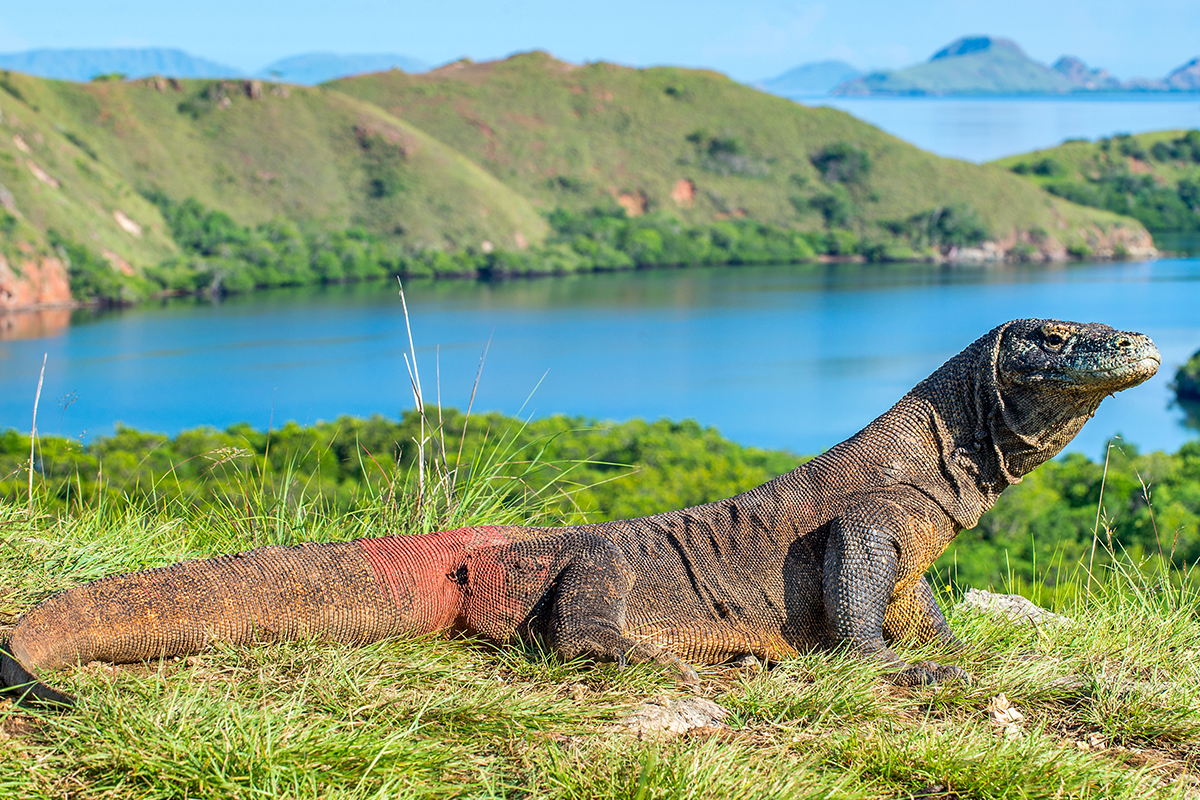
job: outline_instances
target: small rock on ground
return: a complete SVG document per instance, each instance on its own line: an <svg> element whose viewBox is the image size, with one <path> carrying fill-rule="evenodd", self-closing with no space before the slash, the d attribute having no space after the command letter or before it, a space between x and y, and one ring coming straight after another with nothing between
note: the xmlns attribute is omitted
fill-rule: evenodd
<svg viewBox="0 0 1200 800"><path fill-rule="evenodd" d="M999 694L991 699L986 708L990 722L995 726L1008 738L1012 739L1020 737L1023 733L1022 726L1024 715L1008 700L1004 694Z"/></svg>
<svg viewBox="0 0 1200 800"><path fill-rule="evenodd" d="M728 711L714 702L702 697L688 697L673 699L658 696L650 698L638 707L628 716L618 721L617 726L642 738L658 738L682 735L700 729L723 728Z"/></svg>
<svg viewBox="0 0 1200 800"><path fill-rule="evenodd" d="M992 616L1001 617L1013 623L1038 626L1064 624L1073 624L1071 618L1051 612L1036 605L1027 599L1018 595L1007 595L971 588L966 591L958 607L965 607Z"/></svg>

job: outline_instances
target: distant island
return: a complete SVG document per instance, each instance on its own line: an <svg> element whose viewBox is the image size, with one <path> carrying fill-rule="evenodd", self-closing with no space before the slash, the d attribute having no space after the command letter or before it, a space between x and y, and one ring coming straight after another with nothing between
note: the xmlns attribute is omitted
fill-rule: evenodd
<svg viewBox="0 0 1200 800"><path fill-rule="evenodd" d="M1102 68L1093 68L1075 56L1063 55L1051 66L1032 59L1013 40L981 35L960 38L938 51L926 62L895 71L877 71L863 74L844 62L817 62L800 66L773 78L754 84L765 91L792 99L827 94L838 96L940 96L1026 94L1068 94L1085 92L1200 92L1200 56L1185 63L1161 79L1136 78L1123 82ZM836 74L830 66L836 64L848 77L837 83L822 79Z"/></svg>
<svg viewBox="0 0 1200 800"><path fill-rule="evenodd" d="M226 78L243 77L244 70L192 55L182 50L170 48L111 48L107 49L38 49L21 52L0 54L0 68L45 78L78 82L88 82L98 77L117 75L129 78L138 78L159 75L176 78Z"/></svg>
<svg viewBox="0 0 1200 800"><path fill-rule="evenodd" d="M83 83L108 78L136 79L157 76L172 78L259 78L303 85L314 85L353 75L384 71L397 68L407 72L423 72L431 67L427 63L404 55L389 53L362 54L306 53L277 60L254 73L171 48L109 48L105 49L43 49L0 54L0 68L39 77Z"/></svg>
<svg viewBox="0 0 1200 800"><path fill-rule="evenodd" d="M802 65L773 78L760 81L754 86L770 93L790 98L825 95L844 83L850 82L864 75L862 71L844 61L836 60L826 60Z"/></svg>

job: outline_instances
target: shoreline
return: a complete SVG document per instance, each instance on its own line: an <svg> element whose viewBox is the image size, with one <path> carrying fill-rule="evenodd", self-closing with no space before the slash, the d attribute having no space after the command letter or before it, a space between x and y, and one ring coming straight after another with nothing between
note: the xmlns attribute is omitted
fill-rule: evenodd
<svg viewBox="0 0 1200 800"><path fill-rule="evenodd" d="M989 241L978 247L953 248L948 254L922 258L871 261L861 254L843 255L820 254L811 259L762 263L662 264L625 267L601 267L572 271L530 271L494 273L468 272L413 273L347 278L289 285L256 287L248 291L212 291L208 288L191 291L164 291L152 293L140 302L118 303L98 299L43 302L25 306L0 306L0 341L37 337L10 334L12 330L23 327L15 321L25 315L63 313L69 317L70 313L84 309L101 310L134 309L152 302L182 298L220 298L262 293L280 289L363 283L385 280L451 280L487 283L511 280L530 280L586 274L693 269L703 267L734 269L751 266L784 266L862 264L873 263L883 267L927 264L928 265L987 269L1000 266L1025 265L1059 266L1090 261L1114 263L1189 257L1186 252L1160 250L1154 247L1122 254L1098 253L1077 255L1068 252L1061 255L1038 252L1024 257L1013 257L1003 244Z"/></svg>

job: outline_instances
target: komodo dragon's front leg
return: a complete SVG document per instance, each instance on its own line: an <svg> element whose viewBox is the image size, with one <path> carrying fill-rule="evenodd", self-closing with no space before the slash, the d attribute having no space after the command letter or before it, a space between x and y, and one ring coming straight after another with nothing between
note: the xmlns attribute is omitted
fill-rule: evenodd
<svg viewBox="0 0 1200 800"><path fill-rule="evenodd" d="M901 572L901 537L909 526L900 509L890 504L866 503L855 507L831 522L824 559L823 586L826 623L834 642L895 669L890 678L897 685L920 685L958 681L969 682L969 676L961 668L924 661L909 665L892 649L887 642L900 639L933 640L956 650L963 647L950 630L924 578L897 593L897 583L903 583Z"/></svg>

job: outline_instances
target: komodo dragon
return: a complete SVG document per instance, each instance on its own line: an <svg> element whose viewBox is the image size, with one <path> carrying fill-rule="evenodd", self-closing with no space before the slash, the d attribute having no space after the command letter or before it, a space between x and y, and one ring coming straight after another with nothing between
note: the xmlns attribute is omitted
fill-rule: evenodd
<svg viewBox="0 0 1200 800"><path fill-rule="evenodd" d="M749 655L774 661L808 649L842 645L887 667L894 682L911 685L967 678L961 669L928 661L907 665L889 646L898 641L933 641L953 650L959 647L923 575L959 531L973 527L1005 488L1056 454L1074 437L1105 397L1149 379L1160 365L1160 355L1148 337L1100 325L1046 320L1017 320L999 326L955 356L859 433L787 474L730 499L637 519L558 528L480 527L334 543L278 546L97 580L50 597L20 618L0 654L0 683L19 688L26 700L65 703L71 699L38 681L48 671L90 661L131 662L198 652L216 640L238 644L311 638L357 645L405 634L467 632L500 641L539 637L560 657L671 664L688 680L696 676L689 663L712 664Z"/></svg>

